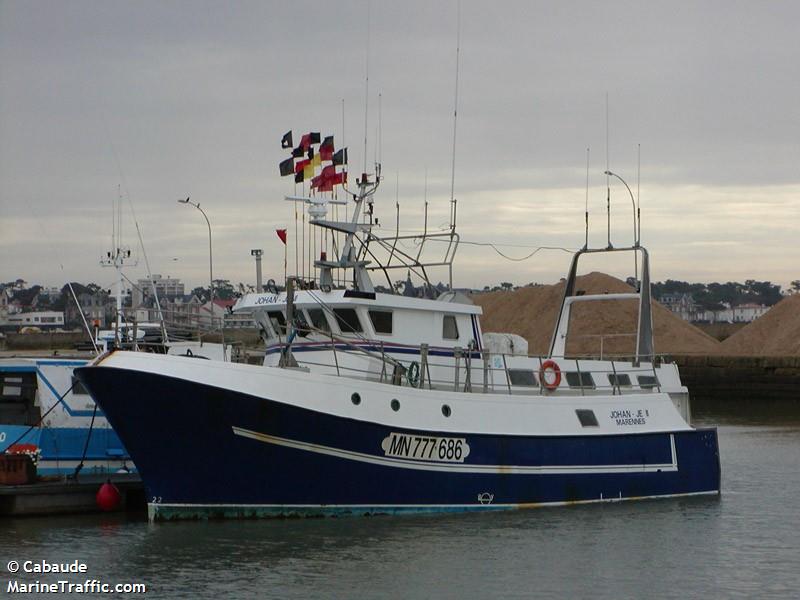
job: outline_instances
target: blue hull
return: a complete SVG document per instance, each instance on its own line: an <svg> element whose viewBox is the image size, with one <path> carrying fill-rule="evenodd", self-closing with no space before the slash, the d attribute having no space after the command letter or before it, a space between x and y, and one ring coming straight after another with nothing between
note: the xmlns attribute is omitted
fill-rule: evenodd
<svg viewBox="0 0 800 600"><path fill-rule="evenodd" d="M130 471L135 469L126 450L115 432L111 428L96 426L89 430L89 419L81 419L81 426L63 426L59 427L18 425L0 423L0 453L15 443L22 445L35 445L40 451L36 475L43 476L73 474L77 465L83 460L84 466L81 472L85 474L112 474L123 468ZM78 422L74 417L92 417L92 410L87 408L75 409L59 397L67 390L57 388L41 367L82 367L88 363L84 360L57 360L37 359L23 364L5 364L0 367L0 374L36 377L40 394L49 394L61 404L56 410L65 412L69 417L66 423ZM103 417L102 413L98 411L96 416Z"/></svg>
<svg viewBox="0 0 800 600"><path fill-rule="evenodd" d="M705 429L668 433L553 437L486 435L412 431L332 416L222 389L153 374L120 369L86 367L76 372L127 447L146 486L152 515L157 518L186 517L388 513L498 509L540 505L715 493L720 490L720 470L716 429ZM386 439L400 435L463 438L470 451L462 462L441 462L389 456Z"/></svg>
<svg viewBox="0 0 800 600"><path fill-rule="evenodd" d="M0 424L0 453L15 441L19 444L33 444L41 450L37 468L37 476L72 475L78 463L83 459L84 465L81 474L109 474L117 472L121 467L134 472L135 468L116 433L110 428L95 428L90 431L88 427L36 427L32 429L28 426Z"/></svg>

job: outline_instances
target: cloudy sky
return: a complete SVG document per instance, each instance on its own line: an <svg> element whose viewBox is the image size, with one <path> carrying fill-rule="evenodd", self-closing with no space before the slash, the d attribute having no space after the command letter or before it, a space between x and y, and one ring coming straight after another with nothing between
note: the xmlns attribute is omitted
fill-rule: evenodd
<svg viewBox="0 0 800 600"><path fill-rule="evenodd" d="M206 210L213 227L215 276L246 283L255 281L251 247L265 250L265 277L282 278L283 247L273 230L294 225L292 206L283 199L295 186L277 173L283 132L320 131L349 146L352 172L360 171L364 155L365 73L369 64L368 167L379 156L385 177L374 208L388 230L394 227L395 200L399 198L401 230L419 228L426 193L432 227L447 225L452 151L458 2L268 2L31 2L0 0L0 278L59 285L69 279L109 286L115 277L97 263L110 244L113 203L121 189L125 214L122 234L140 258L132 211L138 222L153 273L182 277L191 287L208 280L207 229L200 213L175 201L189 196ZM495 243L507 255L519 259L540 246L574 249L583 245L587 147L590 151L589 200L591 246L606 244L606 94L609 100L609 165L637 191L637 145L641 145L642 242L651 250L653 277L705 281L760 279L785 284L800 277L800 113L800 4L793 2L488 2L461 0L459 104L455 178L459 230L464 242ZM455 266L456 286L556 281L567 270L569 254L545 249L521 263L505 260L487 246L461 246ZM622 184L612 182L612 243L618 246L632 242L631 200ZM142 259L128 276L141 278L147 273ZM629 276L627 263L613 273Z"/></svg>

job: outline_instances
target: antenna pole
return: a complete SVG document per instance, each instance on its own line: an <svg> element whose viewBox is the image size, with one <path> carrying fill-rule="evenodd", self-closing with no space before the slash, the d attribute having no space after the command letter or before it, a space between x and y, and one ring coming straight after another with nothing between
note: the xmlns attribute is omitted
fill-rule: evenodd
<svg viewBox="0 0 800 600"><path fill-rule="evenodd" d="M589 167L590 149L591 148L587 147L586 154L586 181L585 204L585 242L584 249L588 249L589 216L588 211L589 183Z"/></svg>
<svg viewBox="0 0 800 600"><path fill-rule="evenodd" d="M366 49L365 72L365 102L364 125L364 147L363 168L362 173L366 173L367 155L368 118L369 79L369 63L370 41L370 28L371 24L370 9L371 4L368 1L367 6L367 30Z"/></svg>
<svg viewBox="0 0 800 600"><path fill-rule="evenodd" d="M428 185L428 171L426 166L425 170L424 187L424 222L423 239L427 234L428 210L428 201L427 197Z"/></svg>
<svg viewBox="0 0 800 600"><path fill-rule="evenodd" d="M451 231L455 231L455 206L454 191L455 169L456 149L457 127L458 94L459 82L459 70L460 48L460 0L457 5L457 23L456 58L455 88L454 101L453 139L452 159L451 170L451 217L450 221Z"/></svg>
<svg viewBox="0 0 800 600"><path fill-rule="evenodd" d="M612 248L610 237L610 170L609 165L610 161L609 156L609 106L608 91L606 94L606 167L607 189L607 248Z"/></svg>
<svg viewBox="0 0 800 600"><path fill-rule="evenodd" d="M378 95L378 121L377 144L375 155L376 155L375 162L377 164L381 163L382 143L382 95L380 92Z"/></svg>
<svg viewBox="0 0 800 600"><path fill-rule="evenodd" d="M637 144L637 158L638 162L637 171L637 238L637 245L641 244L641 226L640 203L640 184L641 162L641 144Z"/></svg>

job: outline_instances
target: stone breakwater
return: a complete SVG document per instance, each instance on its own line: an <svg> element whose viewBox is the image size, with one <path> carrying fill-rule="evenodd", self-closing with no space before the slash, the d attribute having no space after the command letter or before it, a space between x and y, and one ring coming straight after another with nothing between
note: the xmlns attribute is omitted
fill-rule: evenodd
<svg viewBox="0 0 800 600"><path fill-rule="evenodd" d="M689 389L692 402L715 401L721 400L734 402L751 401L765 402L774 401L796 401L800 404L800 356L784 356L768 357L686 355L671 357L679 367L682 381Z"/></svg>

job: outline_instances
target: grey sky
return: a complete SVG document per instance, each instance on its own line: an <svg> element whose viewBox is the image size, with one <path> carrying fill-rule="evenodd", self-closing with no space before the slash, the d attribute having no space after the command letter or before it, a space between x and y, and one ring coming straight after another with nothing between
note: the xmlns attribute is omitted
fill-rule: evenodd
<svg viewBox="0 0 800 600"><path fill-rule="evenodd" d="M200 214L174 201L189 194L207 210L214 232L215 273L234 282L255 280L249 249L263 247L267 276L282 278L282 247L273 229L293 225L291 206L281 199L295 187L276 173L284 154L278 141L285 130L333 133L342 145L342 100L352 173L362 165L367 2L1 2L0 7L0 281L15 278L56 285L70 279L109 285L113 277L96 263L109 244L112 203L119 184L136 211L153 272L183 277L192 286L207 280L206 229ZM591 146L590 207L593 244L605 241L605 94L610 94L610 165L636 189L636 145L642 143L642 236L653 257L654 277L699 280L767 279L784 284L800 276L797 230L800 225L800 5L794 2L603 2L468 2L461 2L461 60L456 182L460 230L465 241L575 247L582 245L586 148ZM385 224L393 223L397 173L403 228L420 225L425 171L435 225L447 221L450 174L457 4L453 2L373 2L370 9L370 98L368 163L375 157L378 93L382 96L381 158L385 180L375 208ZM545 251L522 263L507 262L486 248L464 246L455 269L456 285L556 280L567 269L568 255ZM630 242L630 198L618 184L612 188L613 243ZM128 210L125 237L135 247L133 223ZM530 249L505 248L509 255L524 256ZM143 262L129 276L144 276Z"/></svg>

